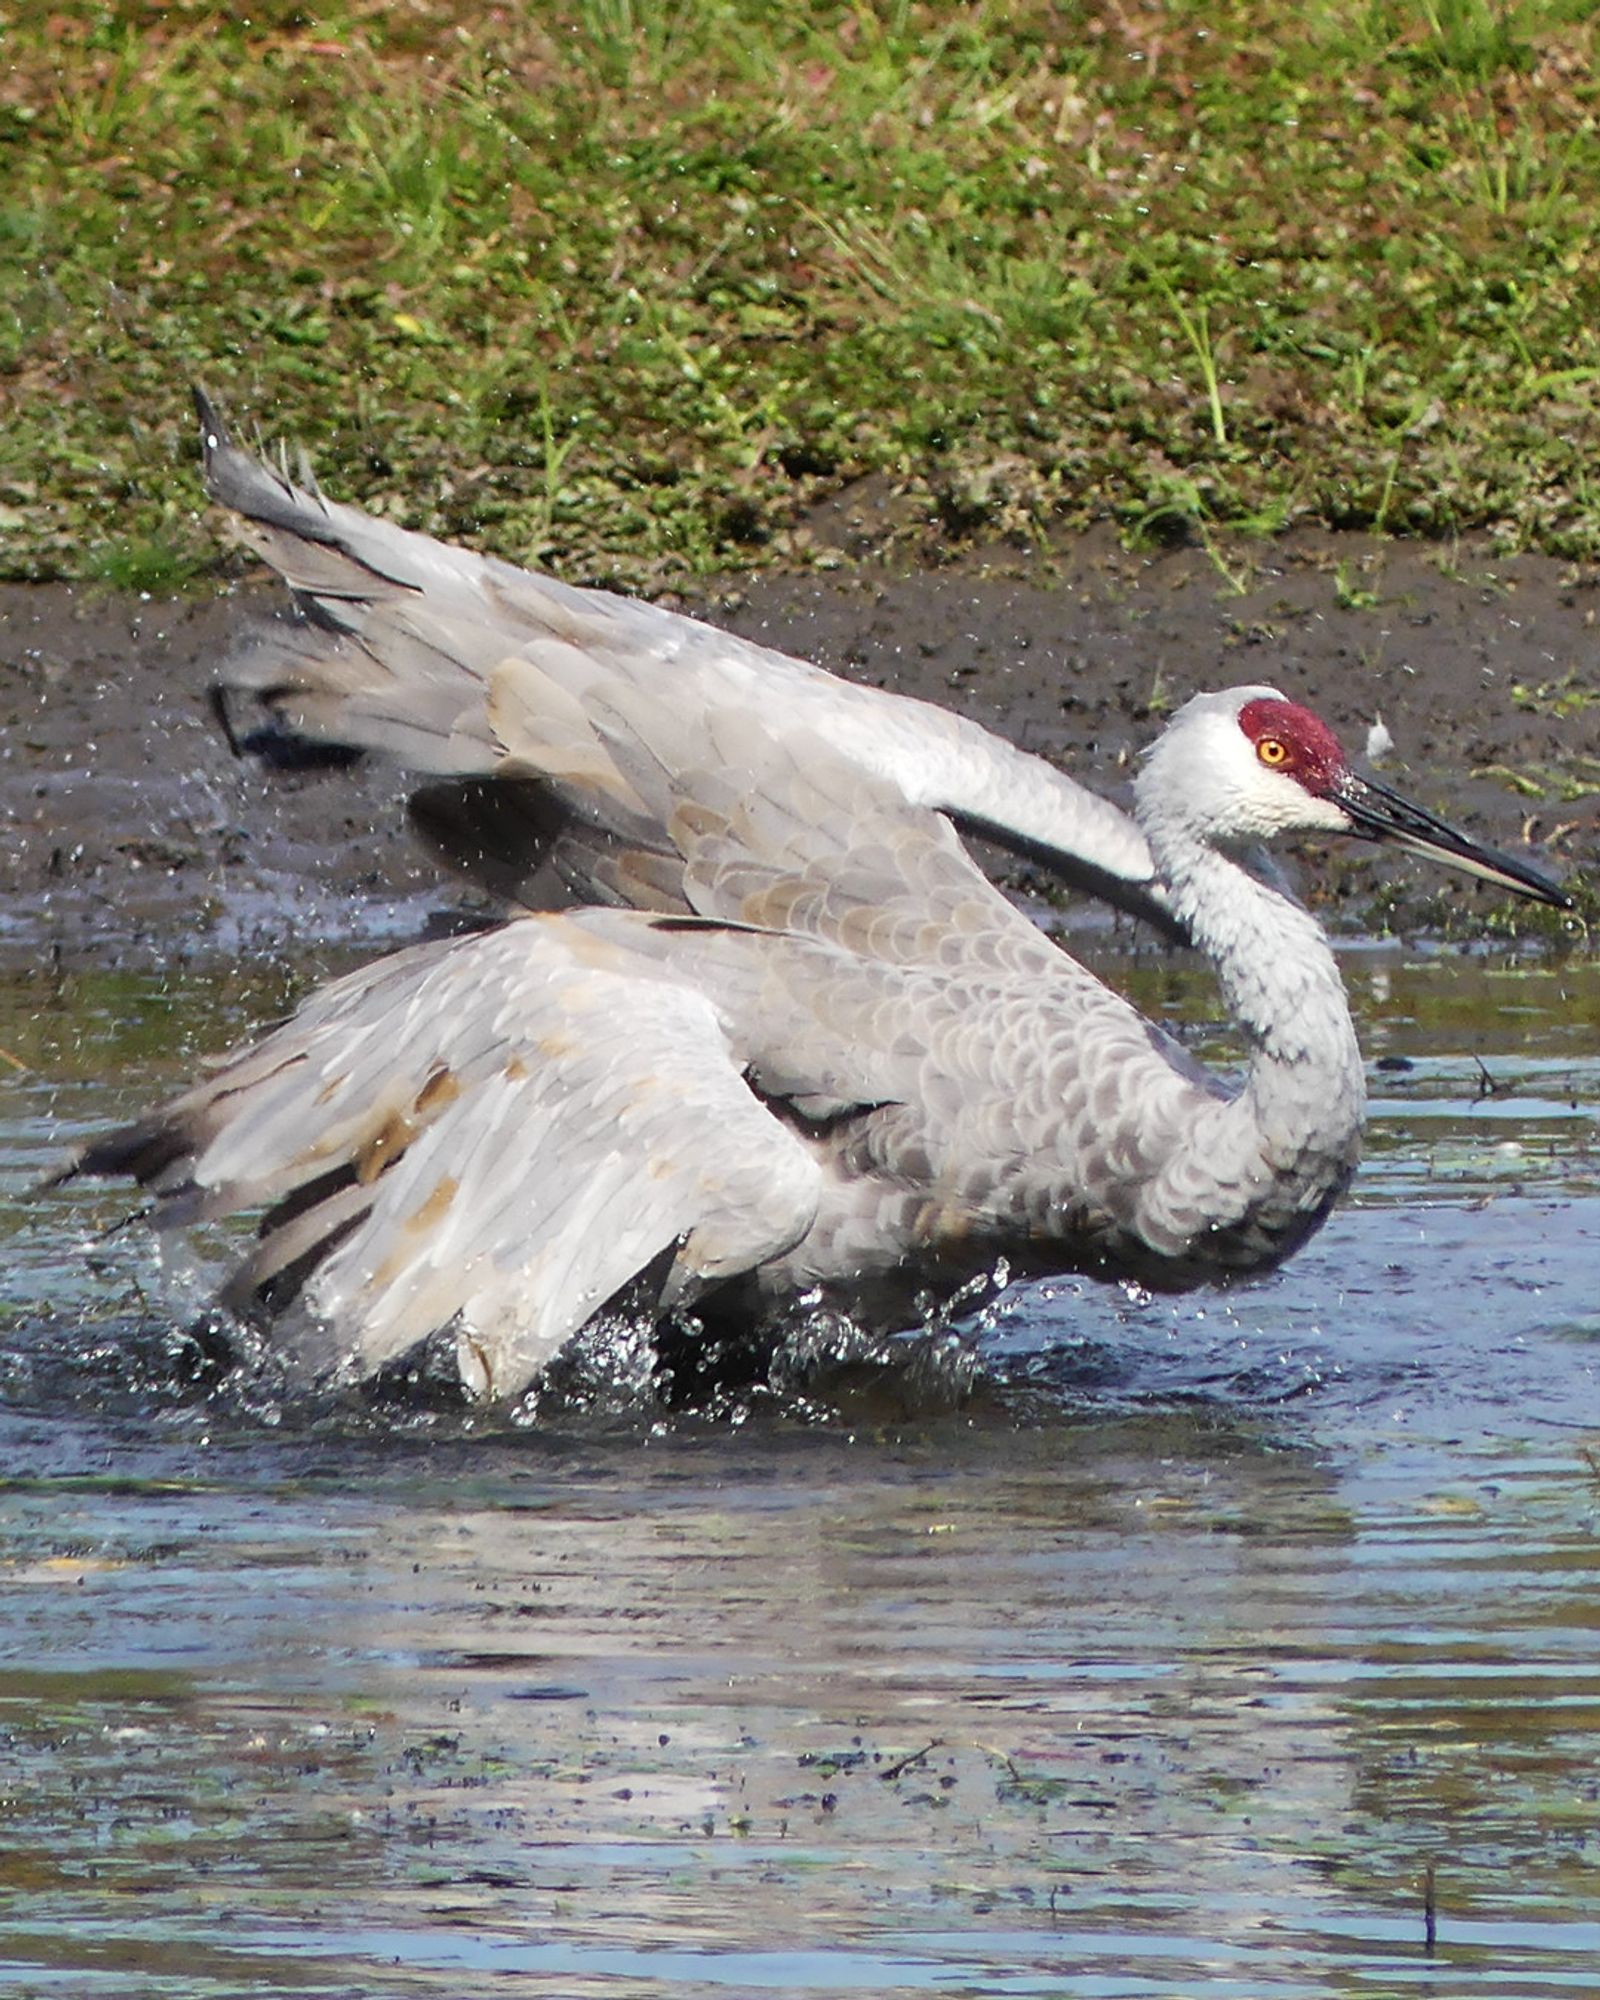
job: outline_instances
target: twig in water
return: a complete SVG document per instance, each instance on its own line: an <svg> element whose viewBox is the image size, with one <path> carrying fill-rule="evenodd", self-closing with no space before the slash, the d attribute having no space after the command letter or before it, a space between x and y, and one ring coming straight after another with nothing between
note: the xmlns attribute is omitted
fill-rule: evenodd
<svg viewBox="0 0 1600 2000"><path fill-rule="evenodd" d="M893 1780L908 1769L921 1762L934 1750L941 1747L942 1739L933 1739L929 1744L918 1750L911 1753L879 1773L880 1780L886 1782Z"/></svg>

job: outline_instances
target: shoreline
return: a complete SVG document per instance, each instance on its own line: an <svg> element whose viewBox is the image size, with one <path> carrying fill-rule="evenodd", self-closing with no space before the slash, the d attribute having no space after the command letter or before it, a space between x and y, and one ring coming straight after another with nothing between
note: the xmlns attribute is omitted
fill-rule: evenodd
<svg viewBox="0 0 1600 2000"><path fill-rule="evenodd" d="M732 579L704 597L669 599L694 614L842 673L960 709L1116 797L1165 713L1198 688L1267 681L1324 715L1358 764L1380 718L1396 748L1382 767L1431 808L1514 851L1530 838L1586 903L1600 850L1600 690L1591 664L1600 638L1600 575L1550 557L1310 531L1230 550L1228 566L1202 546L1130 554L1110 532L1067 538L1045 551L962 550L938 568L853 567ZM208 595L160 600L65 584L0 585L0 816L5 826L0 963L281 950L290 943L395 945L432 909L448 912L466 901L405 833L403 776L382 767L282 776L232 757L210 717L205 688L246 625L285 601L262 573ZM1485 898L1460 880L1340 842L1304 852L1298 886L1334 932L1506 935ZM853 520L837 502L819 532L847 543ZM1081 905L1059 911L1069 929L1093 913ZM1024 870L1013 879L1037 894L1047 885Z"/></svg>

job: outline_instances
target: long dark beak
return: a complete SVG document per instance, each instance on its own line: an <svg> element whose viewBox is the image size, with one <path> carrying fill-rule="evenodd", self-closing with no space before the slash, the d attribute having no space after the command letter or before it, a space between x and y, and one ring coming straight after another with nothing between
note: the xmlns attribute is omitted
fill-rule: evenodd
<svg viewBox="0 0 1600 2000"><path fill-rule="evenodd" d="M1408 851L1478 877L1517 894L1562 910L1574 907L1574 899L1550 878L1523 862L1482 845L1372 779L1345 772L1332 787L1331 796L1350 818L1352 832L1358 836L1396 845Z"/></svg>

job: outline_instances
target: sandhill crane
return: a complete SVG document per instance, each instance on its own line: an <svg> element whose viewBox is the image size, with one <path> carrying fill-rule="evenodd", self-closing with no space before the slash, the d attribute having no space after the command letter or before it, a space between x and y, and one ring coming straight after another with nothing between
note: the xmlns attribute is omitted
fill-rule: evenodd
<svg viewBox="0 0 1600 2000"><path fill-rule="evenodd" d="M834 1303L873 1325L906 1325L913 1295L949 1291L1003 1260L1015 1271L1086 1272L1176 1289L1272 1267L1317 1229L1356 1168L1364 1108L1363 1068L1333 953L1260 844L1299 829L1389 841L1557 908L1570 899L1532 866L1488 850L1352 769L1323 721L1266 685L1195 696L1173 718L1138 772L1132 817L979 728L929 706L857 686L664 610L553 582L370 519L236 448L201 402L208 483L294 591L297 615L258 634L223 695L231 726L387 753L426 776L415 817L443 855L523 906L495 931L404 949L321 989L290 1020L152 1115L90 1144L65 1172L136 1175L167 1224L262 1208L259 1242L229 1288L235 1307L307 1326L315 1365L330 1376L371 1377L429 1338L453 1338L463 1384L481 1398L514 1398L609 1301L664 1321L710 1306L775 1320L798 1301ZM1044 935L991 885L960 843L969 827L996 836L1195 944L1213 965L1248 1054L1241 1080L1222 1082Z"/></svg>

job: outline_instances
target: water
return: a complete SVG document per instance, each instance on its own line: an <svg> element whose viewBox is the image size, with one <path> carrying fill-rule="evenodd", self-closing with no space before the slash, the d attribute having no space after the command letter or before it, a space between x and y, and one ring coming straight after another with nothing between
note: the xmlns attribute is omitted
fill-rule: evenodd
<svg viewBox="0 0 1600 2000"><path fill-rule="evenodd" d="M1371 1057L1376 1114L1360 1195L1288 1270L1235 1292L1156 1301L1065 1281L1012 1293L982 1335L983 1376L962 1408L917 1412L878 1383L842 1393L831 1417L775 1405L715 1420L622 1408L543 1431L286 1407L267 1368L211 1387L162 1277L114 1191L66 1191L9 1212L0 1320L0 1990L21 1995L649 1996L850 1994L1324 1996L1593 1994L1600 1957L1600 971L1363 950L1346 962ZM15 1192L76 1134L132 1110L287 1000L299 971L12 977L0 1000L8 1083L0 1161ZM1138 993L1213 1042L1203 981L1132 967Z"/></svg>

